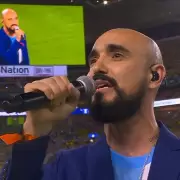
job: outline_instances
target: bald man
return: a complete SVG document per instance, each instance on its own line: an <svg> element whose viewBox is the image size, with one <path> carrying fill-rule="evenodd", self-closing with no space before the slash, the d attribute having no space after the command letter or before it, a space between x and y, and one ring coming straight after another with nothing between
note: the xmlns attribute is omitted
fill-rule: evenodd
<svg viewBox="0 0 180 180"><path fill-rule="evenodd" d="M53 77L28 84L24 87L26 92L37 91L43 91L52 103L46 108L28 112L26 120L23 127L24 134L31 135L31 141L26 138L26 141L21 140L13 145L12 158L8 164L7 162L8 172L5 167L3 172L7 172L7 180L12 180L16 179L21 180L180 180L180 140L174 135L160 122L155 119L154 110L153 106L157 92L166 74L160 50L154 41L141 33L128 29L114 29L105 33L98 38L89 56L89 63L90 67L88 76L94 79L97 85L97 89L92 98L90 110L92 116L95 121L100 122L104 125L105 136L96 143L72 150L62 151L57 153L52 161L45 165L43 163L50 138L48 134L51 130L55 121L66 119L77 106L79 98L79 92L72 85L66 77Z"/></svg>
<svg viewBox="0 0 180 180"><path fill-rule="evenodd" d="M0 65L29 65L29 59L27 45L25 34L19 27L19 22L17 13L14 10L10 9L6 9L1 12L1 19L2 27L0 30Z"/></svg>

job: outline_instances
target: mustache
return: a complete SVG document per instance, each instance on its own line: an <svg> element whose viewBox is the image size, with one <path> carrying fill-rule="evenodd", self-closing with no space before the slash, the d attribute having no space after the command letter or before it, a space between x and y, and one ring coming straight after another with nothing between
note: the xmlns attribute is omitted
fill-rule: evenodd
<svg viewBox="0 0 180 180"><path fill-rule="evenodd" d="M11 28L14 26L19 26L17 24L13 24L12 23Z"/></svg>
<svg viewBox="0 0 180 180"><path fill-rule="evenodd" d="M118 85L115 79L106 75L102 73L97 73L93 76L93 80L103 80L107 81L113 86L117 86Z"/></svg>
<svg viewBox="0 0 180 180"><path fill-rule="evenodd" d="M116 92L118 97L121 99L126 96L125 91L124 93L123 89L120 88L117 82L114 78L108 76L102 73L96 73L95 75L94 73L93 79L96 80L104 80L109 82L113 87Z"/></svg>

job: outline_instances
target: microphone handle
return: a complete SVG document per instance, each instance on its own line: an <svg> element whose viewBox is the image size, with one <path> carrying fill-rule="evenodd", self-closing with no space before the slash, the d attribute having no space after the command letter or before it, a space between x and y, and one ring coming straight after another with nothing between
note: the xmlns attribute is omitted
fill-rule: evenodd
<svg viewBox="0 0 180 180"><path fill-rule="evenodd" d="M19 26L16 26L15 28L15 32L16 31L20 29ZM21 35L21 40L25 40L25 39L24 35Z"/></svg>
<svg viewBox="0 0 180 180"><path fill-rule="evenodd" d="M24 112L29 110L33 110L42 108L47 106L50 101L45 95L43 92L28 92L30 93L26 93L18 95L17 95L12 99L8 101L4 101L2 104L2 109L8 113L17 112L17 113Z"/></svg>
<svg viewBox="0 0 180 180"><path fill-rule="evenodd" d="M43 92L27 92L29 93L25 93L18 95L17 95L10 100L6 101L5 101L1 104L1 108L6 112L9 113L16 112L21 113L19 112L24 112L30 110L35 110L47 107L49 105L50 101ZM80 92L82 96L85 91L85 88L83 84L81 82L77 81L73 81L72 83L76 89L78 89Z"/></svg>
<svg viewBox="0 0 180 180"><path fill-rule="evenodd" d="M25 38L22 34L21 36L21 40L25 40Z"/></svg>

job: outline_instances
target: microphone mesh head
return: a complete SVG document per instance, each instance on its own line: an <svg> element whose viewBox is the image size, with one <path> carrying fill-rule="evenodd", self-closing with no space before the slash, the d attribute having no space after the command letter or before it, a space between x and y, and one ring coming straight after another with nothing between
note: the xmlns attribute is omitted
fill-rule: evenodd
<svg viewBox="0 0 180 180"><path fill-rule="evenodd" d="M15 26L15 30L19 30L19 27L17 26Z"/></svg>
<svg viewBox="0 0 180 180"><path fill-rule="evenodd" d="M96 88L95 83L93 79L87 76L79 76L81 77L77 78L77 82L78 81L84 85L85 90L85 94L89 96L92 96L95 92Z"/></svg>

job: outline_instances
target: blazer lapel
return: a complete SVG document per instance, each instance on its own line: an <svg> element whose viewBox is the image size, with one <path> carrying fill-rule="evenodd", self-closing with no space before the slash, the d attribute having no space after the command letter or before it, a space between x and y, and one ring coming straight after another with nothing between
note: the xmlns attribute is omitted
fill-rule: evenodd
<svg viewBox="0 0 180 180"><path fill-rule="evenodd" d="M106 142L106 138L105 137L95 144L89 147L87 155L87 159L88 171L87 180L114 180L114 177L112 164L110 152L109 148Z"/></svg>
<svg viewBox="0 0 180 180"><path fill-rule="evenodd" d="M179 139L175 136L160 122L159 121L160 133L159 139L158 141L155 148L154 155L152 161L150 170L148 180L180 180L180 143ZM110 150L107 144L106 139L105 137L95 144L92 144L92 146L89 146L87 156L87 170L88 168L87 176L87 180L114 180L114 176L111 158Z"/></svg>
<svg viewBox="0 0 180 180"><path fill-rule="evenodd" d="M180 171L180 143L179 139L172 134L162 123L159 123L160 130L160 134L159 139L156 145L154 155L152 161L150 170L148 180L178 180L179 175Z"/></svg>

